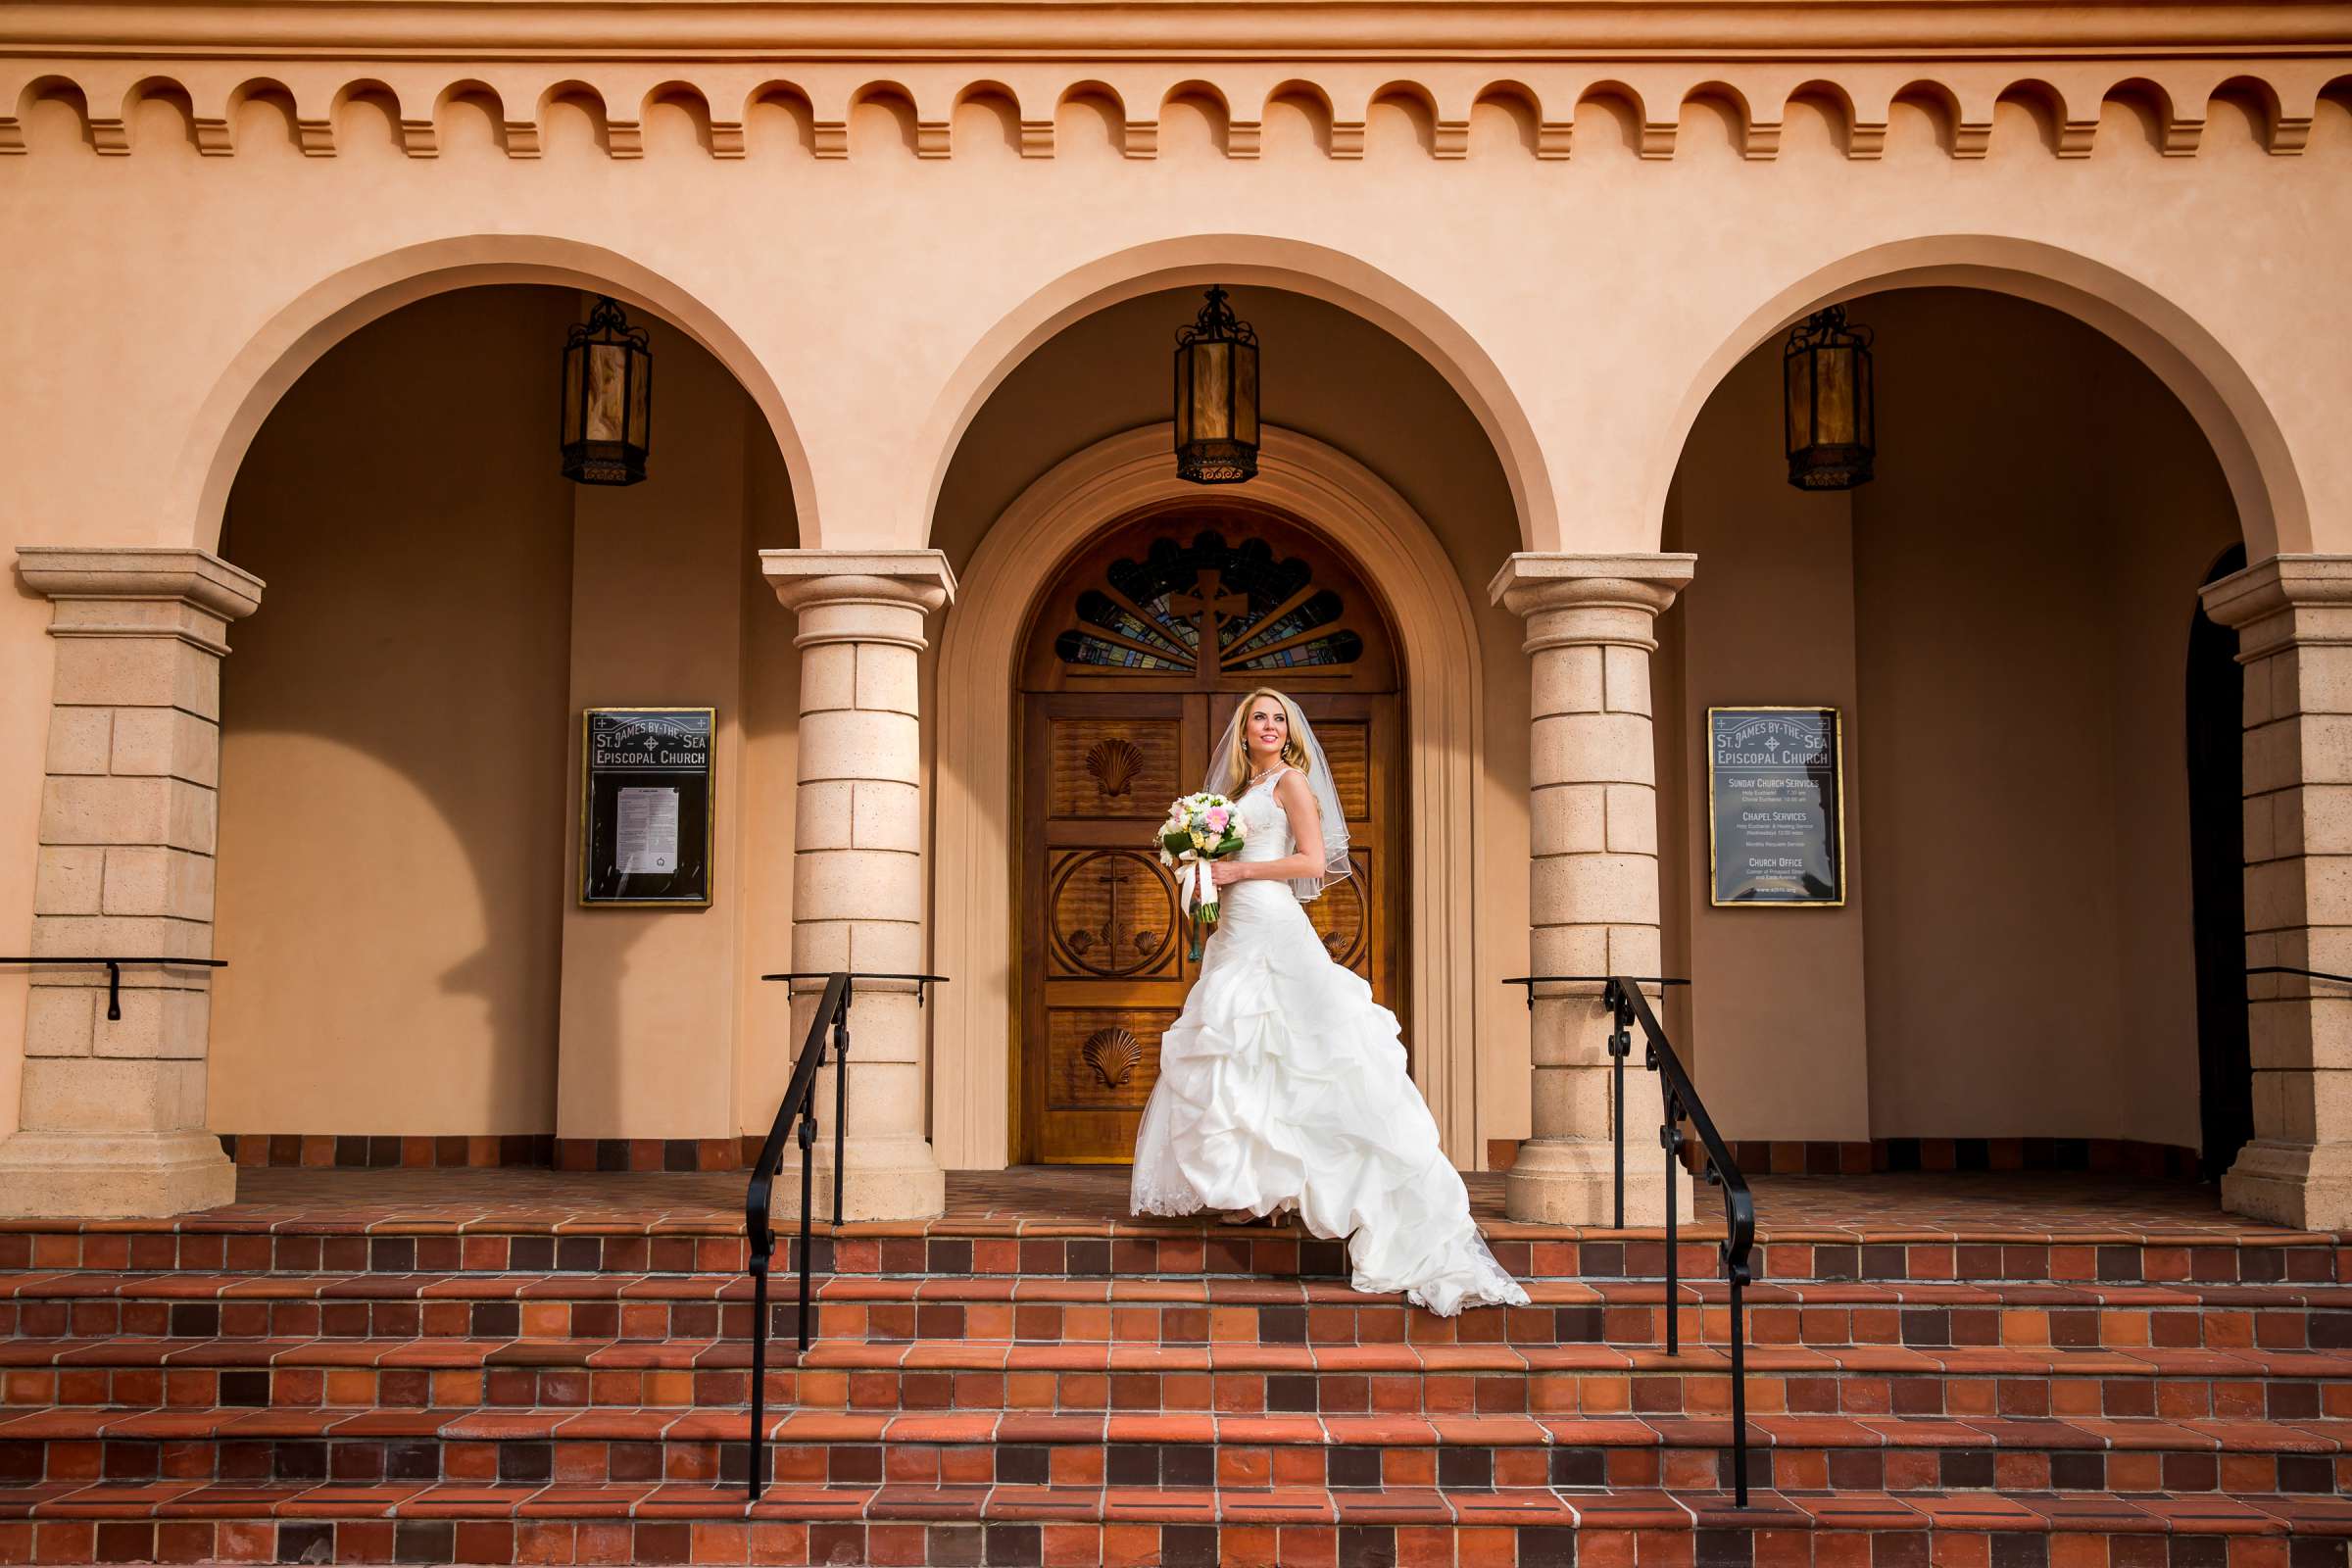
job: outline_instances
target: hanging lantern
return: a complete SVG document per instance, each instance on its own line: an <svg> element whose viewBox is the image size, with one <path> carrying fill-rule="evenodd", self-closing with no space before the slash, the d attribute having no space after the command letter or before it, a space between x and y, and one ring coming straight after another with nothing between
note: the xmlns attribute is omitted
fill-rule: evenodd
<svg viewBox="0 0 2352 1568"><path fill-rule="evenodd" d="M1842 307L1832 307L1813 314L1791 333L1784 354L1786 433L1789 484L1803 490L1850 489L1871 480L1875 456L1875 387L1868 326L1848 326Z"/></svg>
<svg viewBox="0 0 2352 1568"><path fill-rule="evenodd" d="M1179 330L1175 357L1174 436L1179 477L1201 485L1244 482L1256 474L1259 438L1257 339L1251 326L1236 318L1221 287L1212 286L1195 323Z"/></svg>
<svg viewBox="0 0 2352 1568"><path fill-rule="evenodd" d="M644 480L649 447L652 361L646 330L629 324L620 306L611 298L600 298L588 320L571 326L564 352L561 435L564 476L582 484L628 485Z"/></svg>

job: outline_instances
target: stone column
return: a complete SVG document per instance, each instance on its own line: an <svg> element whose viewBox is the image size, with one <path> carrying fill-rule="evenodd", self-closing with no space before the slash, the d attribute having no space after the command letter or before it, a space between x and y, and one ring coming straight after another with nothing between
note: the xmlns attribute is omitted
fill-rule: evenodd
<svg viewBox="0 0 2352 1568"><path fill-rule="evenodd" d="M220 669L227 623L257 608L261 580L204 552L185 549L20 549L22 580L54 602L55 674L41 810L31 953L39 956L212 956ZM210 970L144 963L122 970L120 1020L108 1019L106 971L81 965L31 971L20 1130L0 1145L0 1212L23 1216L162 1216L232 1201L235 1171L206 1124Z"/></svg>
<svg viewBox="0 0 2352 1568"><path fill-rule="evenodd" d="M927 963L917 658L925 647L925 618L952 599L956 579L940 551L762 551L763 571L783 604L797 613L801 670L792 967L797 971L923 972ZM921 1019L912 984L859 984L852 1007L844 1213L855 1220L934 1217L944 1209L944 1175L926 1139ZM818 1204L831 1209L831 1071L821 1078ZM800 1048L812 1004L796 1004L792 1051Z"/></svg>
<svg viewBox="0 0 2352 1568"><path fill-rule="evenodd" d="M2243 768L2247 962L2352 974L2352 556L2281 556L2260 562L2202 590L2207 614L2238 631L2243 680ZM2224 1206L2233 1211L2301 1228L2332 1230L2352 1226L2352 987L2295 976L2248 976L2255 1133L2222 1182Z"/></svg>
<svg viewBox="0 0 2352 1568"><path fill-rule="evenodd" d="M1656 645L1654 621L1693 573L1695 558L1688 554L1609 555L1527 554L1513 555L1490 584L1491 599L1525 618L1531 666L1531 974L1660 975L1658 833L1649 662ZM1532 1130L1506 1179L1506 1212L1514 1220L1606 1226L1613 1217L1612 1073L1606 1044L1611 1028L1598 982L1537 986L1533 1005ZM1654 1075L1642 1070L1639 1041L1628 1070L1626 1220L1630 1226L1663 1223L1662 1152L1657 1140L1661 1100ZM1681 1213L1690 1213L1692 1185L1683 1180Z"/></svg>

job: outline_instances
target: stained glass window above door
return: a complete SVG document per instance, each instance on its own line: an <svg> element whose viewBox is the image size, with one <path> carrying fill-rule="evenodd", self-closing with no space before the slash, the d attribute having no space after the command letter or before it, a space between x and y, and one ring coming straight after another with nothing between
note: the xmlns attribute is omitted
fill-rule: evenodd
<svg viewBox="0 0 2352 1568"><path fill-rule="evenodd" d="M1100 671L1156 675L1275 673L1308 666L1337 673L1363 657L1364 638L1349 622L1351 608L1340 590L1317 581L1313 568L1300 557L1280 555L1265 539L1203 529L1186 543L1174 537L1155 537L1141 560L1124 556L1110 563L1098 583L1078 594L1074 627L1060 633L1054 646L1061 662ZM1202 645L1215 649L1214 665L1202 671Z"/></svg>

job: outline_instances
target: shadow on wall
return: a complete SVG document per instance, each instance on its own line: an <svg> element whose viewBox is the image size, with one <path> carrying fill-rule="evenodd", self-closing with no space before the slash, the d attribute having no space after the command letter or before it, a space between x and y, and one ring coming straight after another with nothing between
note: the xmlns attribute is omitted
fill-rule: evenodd
<svg viewBox="0 0 2352 1568"><path fill-rule="evenodd" d="M657 323L657 443L647 483L584 500L557 464L557 354L581 301L568 289L504 287L447 293L391 315L337 346L291 390L261 430L232 493L222 553L268 582L262 611L235 628L225 667L218 952L232 964L218 981L212 1032L211 1125L233 1133L522 1134L558 1131L559 1096L592 1105L625 1102L624 1057L611 1038L662 1027L662 999L630 963L634 950L677 920L723 970L719 1017L735 1016L732 959L740 887L722 873L717 906L703 912L572 911L578 707L604 703L718 701L742 760L792 727L794 666L785 662L782 710L746 699L745 612L759 584L756 555L756 515L789 516L780 461L757 418L708 416L749 402L713 360ZM691 666L662 631L599 612L631 587L592 578L611 569L599 534L636 531L699 563ZM733 1084L733 1029L722 1029L678 1075ZM568 923L633 923L626 935L591 925L598 961L565 963ZM605 1038L569 1061L559 1047L584 1030ZM737 779L720 774L721 835L737 796ZM673 612L678 585L664 579L645 594ZM723 693L704 691L714 660L726 664ZM736 840L722 837L721 867L733 871ZM732 466L714 492L709 469Z"/></svg>

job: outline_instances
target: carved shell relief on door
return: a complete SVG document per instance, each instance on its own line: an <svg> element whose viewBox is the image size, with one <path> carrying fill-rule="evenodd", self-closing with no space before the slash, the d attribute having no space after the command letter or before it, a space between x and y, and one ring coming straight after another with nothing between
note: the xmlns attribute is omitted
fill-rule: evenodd
<svg viewBox="0 0 2352 1568"><path fill-rule="evenodd" d="M1081 1055L1106 1089L1119 1089L1129 1081L1143 1056L1142 1044L1130 1030L1115 1026L1098 1030L1086 1040L1081 1048Z"/></svg>
<svg viewBox="0 0 2352 1568"><path fill-rule="evenodd" d="M1081 594L1075 610L1079 625L1060 634L1054 648L1061 662L1100 672L1161 675L1201 674L1203 645L1215 651L1210 673L1274 672L1305 666L1348 666L1361 657L1365 640L1348 623L1348 608L1336 590L1316 585L1310 565L1296 557L1280 558L1264 539L1246 538L1232 544L1217 530L1203 530L1187 545L1167 536L1154 540L1142 562L1124 558L1110 564L1101 583Z"/></svg>
<svg viewBox="0 0 2352 1568"><path fill-rule="evenodd" d="M1181 726L1175 719L1122 714L1056 714L1049 721L1049 770L1045 781L1051 817L1060 821L1158 819L1168 801L1198 785L1198 759L1185 755ZM1148 836L1139 830L1132 836L1139 844Z"/></svg>
<svg viewBox="0 0 2352 1568"><path fill-rule="evenodd" d="M1105 797L1114 798L1125 795L1145 761L1144 752L1134 742L1121 736L1100 740L1088 751L1085 760L1086 769Z"/></svg>

